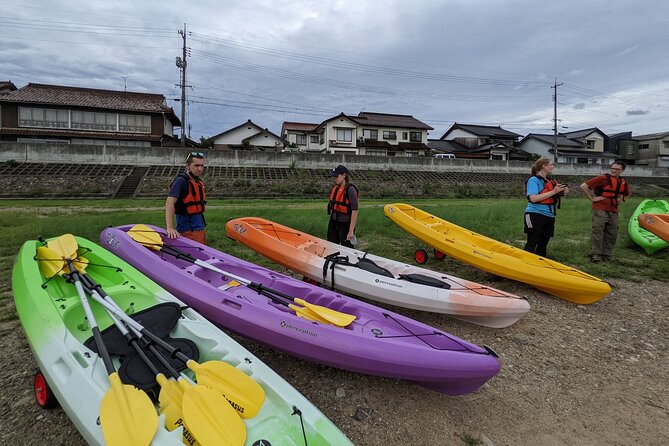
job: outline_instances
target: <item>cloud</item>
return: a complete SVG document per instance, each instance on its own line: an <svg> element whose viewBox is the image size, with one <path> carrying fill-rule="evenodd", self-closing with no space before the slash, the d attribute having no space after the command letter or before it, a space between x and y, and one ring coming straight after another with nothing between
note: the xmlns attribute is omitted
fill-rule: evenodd
<svg viewBox="0 0 669 446"><path fill-rule="evenodd" d="M647 115L651 112L649 110L633 109L629 110L627 110L626 114L629 115L633 116L636 115Z"/></svg>
<svg viewBox="0 0 669 446"><path fill-rule="evenodd" d="M627 48L615 55L618 56L622 56L634 51L639 48L639 45L634 45L632 46Z"/></svg>
<svg viewBox="0 0 669 446"><path fill-rule="evenodd" d="M586 104L584 103L578 103L576 104L575 104L571 107L575 110L581 110L585 109Z"/></svg>

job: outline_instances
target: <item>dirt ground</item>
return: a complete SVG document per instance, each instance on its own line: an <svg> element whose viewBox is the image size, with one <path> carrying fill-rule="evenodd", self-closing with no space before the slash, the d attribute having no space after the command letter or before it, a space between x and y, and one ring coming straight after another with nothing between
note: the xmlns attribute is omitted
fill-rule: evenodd
<svg viewBox="0 0 669 446"><path fill-rule="evenodd" d="M441 315L389 307L394 310L476 343L490 345L500 354L502 369L499 375L473 394L450 398L410 383L347 372L297 359L236 337L242 343L312 401L357 445L601 445L664 445L669 444L669 299L667 282L638 283L615 281L613 293L594 305L581 306L548 296L523 285L490 277L488 284L527 296L533 310L514 326L500 330L479 327ZM36 406L32 391L32 377L36 368L18 320L0 322L2 368L0 374L1 444L30 445L80 445L84 442L61 409L43 411Z"/></svg>

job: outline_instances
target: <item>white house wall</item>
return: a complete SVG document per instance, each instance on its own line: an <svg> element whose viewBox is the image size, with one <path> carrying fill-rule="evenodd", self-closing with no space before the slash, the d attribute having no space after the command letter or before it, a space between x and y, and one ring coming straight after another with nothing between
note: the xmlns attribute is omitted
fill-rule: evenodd
<svg viewBox="0 0 669 446"><path fill-rule="evenodd" d="M283 142L277 138L267 134L262 134L257 136L250 139L249 144L256 147L262 147L279 150L283 149Z"/></svg>
<svg viewBox="0 0 669 446"><path fill-rule="evenodd" d="M255 126L251 125L245 125L241 127L231 131L214 139L214 145L237 145L241 144L242 140L256 134L262 130Z"/></svg>
<svg viewBox="0 0 669 446"><path fill-rule="evenodd" d="M552 145L549 145L541 141L534 139L528 139L519 145L519 148L527 152L540 155L548 158L552 157L552 154L548 150L552 148Z"/></svg>
<svg viewBox="0 0 669 446"><path fill-rule="evenodd" d="M472 133L462 129L456 129L454 130L448 134L446 140L453 140L456 138L478 138L480 137Z"/></svg>

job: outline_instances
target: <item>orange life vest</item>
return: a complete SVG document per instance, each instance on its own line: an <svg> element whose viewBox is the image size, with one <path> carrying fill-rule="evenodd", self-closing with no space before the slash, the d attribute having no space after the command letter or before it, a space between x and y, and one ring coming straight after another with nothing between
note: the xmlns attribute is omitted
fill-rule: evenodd
<svg viewBox="0 0 669 446"><path fill-rule="evenodd" d="M332 188L328 205L328 215L332 212L336 212L344 214L351 214L352 210L351 209L350 201L348 197L348 188L353 187L356 192L358 197L360 194L358 189L354 184L350 184L346 187L336 185Z"/></svg>
<svg viewBox="0 0 669 446"><path fill-rule="evenodd" d="M608 180L606 186L597 186L594 190L594 196L602 196L608 198L614 203L617 208L618 198L619 196L624 195L626 187L626 180L621 177L614 177L607 173L606 176Z"/></svg>
<svg viewBox="0 0 669 446"><path fill-rule="evenodd" d="M187 181L188 187L188 194L182 198L178 198L175 204L175 213L179 215L192 215L205 213L206 197L204 186L202 180L186 173L182 173L177 177L182 177ZM171 188L174 181L170 185Z"/></svg>
<svg viewBox="0 0 669 446"><path fill-rule="evenodd" d="M537 195L552 191L559 184L557 180L555 180L550 177L544 178L539 175L533 175L537 178L542 181L543 181L544 185L543 189L539 191ZM561 194L556 194L541 201L534 204L543 204L551 206L556 206L559 210L560 206L560 198ZM525 193L527 197L528 202L532 202L527 194L527 183L529 180L525 182ZM555 213L553 208L552 212Z"/></svg>

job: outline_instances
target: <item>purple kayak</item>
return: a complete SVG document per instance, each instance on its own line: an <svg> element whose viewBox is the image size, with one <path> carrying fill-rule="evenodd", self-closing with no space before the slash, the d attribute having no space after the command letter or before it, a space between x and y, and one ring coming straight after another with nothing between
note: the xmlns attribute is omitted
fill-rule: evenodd
<svg viewBox="0 0 669 446"><path fill-rule="evenodd" d="M101 245L132 265L211 321L255 341L308 360L351 371L411 381L430 389L452 395L473 392L498 373L501 365L494 351L467 342L457 337L406 317L335 292L292 278L221 252L183 237L173 240L167 238L164 230L153 226L148 227L159 234L164 251L157 251L135 241L127 233L134 225L128 225L107 229L100 234ZM355 316L355 320L343 328L297 316L294 310L229 276L242 278L285 295L301 298L306 302ZM171 246L197 260L229 273L217 273L192 262L166 253Z"/></svg>

